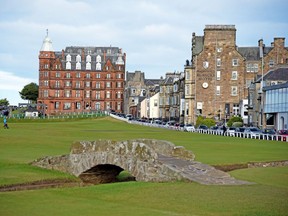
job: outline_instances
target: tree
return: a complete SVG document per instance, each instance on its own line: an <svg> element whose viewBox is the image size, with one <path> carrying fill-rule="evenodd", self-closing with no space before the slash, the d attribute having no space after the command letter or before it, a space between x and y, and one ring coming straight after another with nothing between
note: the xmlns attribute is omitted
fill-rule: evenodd
<svg viewBox="0 0 288 216"><path fill-rule="evenodd" d="M0 99L0 106L9 106L9 102L5 97L4 99Z"/></svg>
<svg viewBox="0 0 288 216"><path fill-rule="evenodd" d="M243 122L243 121L242 117L236 116L232 116L234 117L231 117L227 123L227 126L230 127L232 126L234 122Z"/></svg>
<svg viewBox="0 0 288 216"><path fill-rule="evenodd" d="M24 100L33 101L31 102L36 102L38 97L38 86L37 84L32 82L32 83L25 85L21 92L19 92L22 99Z"/></svg>

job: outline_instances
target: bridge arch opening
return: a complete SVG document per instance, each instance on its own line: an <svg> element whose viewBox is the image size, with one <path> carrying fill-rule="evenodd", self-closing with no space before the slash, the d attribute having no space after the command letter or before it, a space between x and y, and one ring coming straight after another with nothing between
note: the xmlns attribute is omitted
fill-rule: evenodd
<svg viewBox="0 0 288 216"><path fill-rule="evenodd" d="M85 171L79 175L79 177L84 183L95 184L109 183L118 182L119 180L119 175L121 172L121 181L124 181L123 175L127 176L127 180L132 180L136 178L132 177L131 176L131 175L125 171L126 172L122 172L124 169L118 166L111 164L99 164Z"/></svg>

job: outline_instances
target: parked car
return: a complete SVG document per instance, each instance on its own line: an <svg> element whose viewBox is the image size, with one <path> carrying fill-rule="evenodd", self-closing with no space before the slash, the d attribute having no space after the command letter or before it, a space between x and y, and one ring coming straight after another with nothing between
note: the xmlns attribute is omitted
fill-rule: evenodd
<svg viewBox="0 0 288 216"><path fill-rule="evenodd" d="M278 133L279 135L283 136L283 141L286 141L288 138L288 130L279 130Z"/></svg>
<svg viewBox="0 0 288 216"><path fill-rule="evenodd" d="M195 127L191 124L188 124L184 125L184 131L189 132L194 132L195 131Z"/></svg>
<svg viewBox="0 0 288 216"><path fill-rule="evenodd" d="M198 128L200 130L208 130L209 128L205 125L199 125Z"/></svg>
<svg viewBox="0 0 288 216"><path fill-rule="evenodd" d="M256 127L249 127L245 128L244 132L244 136L246 137L253 138L261 138L263 134L261 130Z"/></svg>
<svg viewBox="0 0 288 216"><path fill-rule="evenodd" d="M244 137L244 135L245 127L236 127L235 134L236 136L240 137Z"/></svg>
<svg viewBox="0 0 288 216"><path fill-rule="evenodd" d="M227 135L230 136L235 136L236 128L234 127L229 127L226 132Z"/></svg>
<svg viewBox="0 0 288 216"><path fill-rule="evenodd" d="M264 136L265 140L266 139L272 140L273 139L273 135L276 135L276 131L274 129L270 129L266 128L267 129L263 129L262 132Z"/></svg>

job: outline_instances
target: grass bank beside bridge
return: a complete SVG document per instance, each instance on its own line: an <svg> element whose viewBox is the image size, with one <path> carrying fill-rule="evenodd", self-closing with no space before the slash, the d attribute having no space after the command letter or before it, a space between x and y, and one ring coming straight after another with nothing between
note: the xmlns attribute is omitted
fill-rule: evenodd
<svg viewBox="0 0 288 216"><path fill-rule="evenodd" d="M235 170L229 173L240 179L251 181L257 184L246 186L217 186L201 185L194 183L180 182L160 183L128 182L82 187L47 189L26 191L6 192L0 193L0 215L62 215L82 215L190 215L287 215L288 209L288 167L270 167ZM19 183L23 183L51 179L74 179L74 177L63 173L32 167L27 164L32 161L43 156L68 154L72 143L77 140L91 140L104 139L121 140L141 138L168 140L176 145L180 145L192 151L196 156L195 160L213 165L245 164L249 162L262 162L288 160L288 146L286 142L276 142L265 140L242 139L235 137L226 137L195 133L187 133L162 129L129 124L107 117L102 117L94 119L60 119L35 121L31 120L9 122L10 129L0 129L0 186Z"/></svg>

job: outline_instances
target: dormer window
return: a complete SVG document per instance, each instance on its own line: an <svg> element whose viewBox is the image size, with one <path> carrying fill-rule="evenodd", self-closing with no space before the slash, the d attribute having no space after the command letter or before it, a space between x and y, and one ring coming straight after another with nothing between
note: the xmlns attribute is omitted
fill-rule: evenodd
<svg viewBox="0 0 288 216"><path fill-rule="evenodd" d="M76 62L81 62L81 56L78 54L76 57Z"/></svg>
<svg viewBox="0 0 288 216"><path fill-rule="evenodd" d="M97 62L99 63L96 63L96 70L101 70L101 63Z"/></svg>
<svg viewBox="0 0 288 216"><path fill-rule="evenodd" d="M71 61L71 55L69 53L66 57L66 61Z"/></svg>
<svg viewBox="0 0 288 216"><path fill-rule="evenodd" d="M91 70L91 64L92 63L88 62L86 64L86 70Z"/></svg>
<svg viewBox="0 0 288 216"><path fill-rule="evenodd" d="M272 59L270 59L269 63L269 67L274 67L274 60Z"/></svg>
<svg viewBox="0 0 288 216"><path fill-rule="evenodd" d="M66 70L71 70L71 63L70 62L66 62Z"/></svg>
<svg viewBox="0 0 288 216"><path fill-rule="evenodd" d="M76 64L76 70L81 70L81 64L82 63L78 62Z"/></svg>
<svg viewBox="0 0 288 216"><path fill-rule="evenodd" d="M91 62L91 57L92 56L88 55L86 57L86 62Z"/></svg>
<svg viewBox="0 0 288 216"><path fill-rule="evenodd" d="M97 63L101 63L101 56L99 55L97 55L96 60Z"/></svg>

